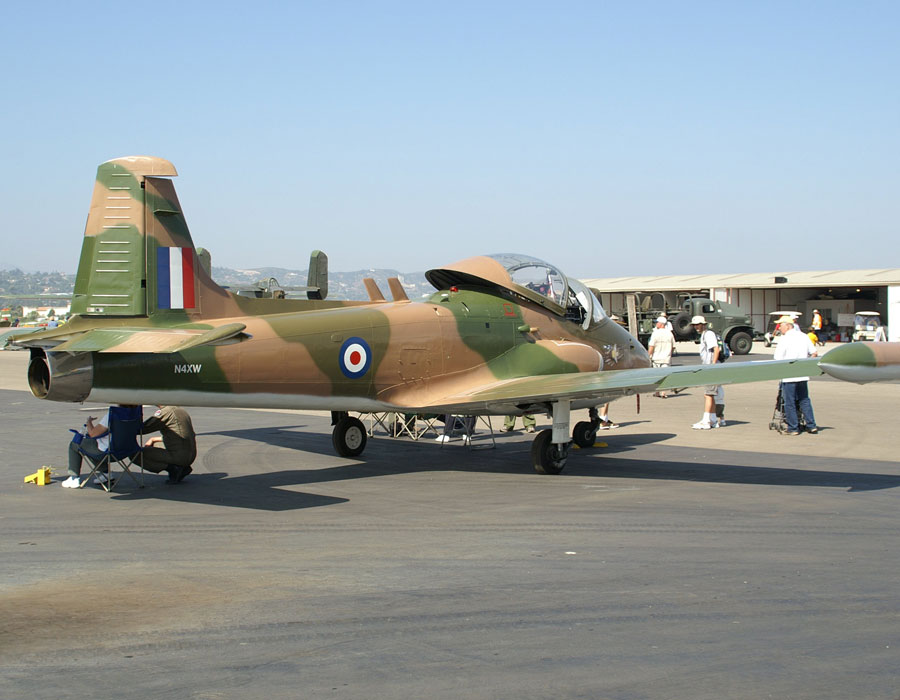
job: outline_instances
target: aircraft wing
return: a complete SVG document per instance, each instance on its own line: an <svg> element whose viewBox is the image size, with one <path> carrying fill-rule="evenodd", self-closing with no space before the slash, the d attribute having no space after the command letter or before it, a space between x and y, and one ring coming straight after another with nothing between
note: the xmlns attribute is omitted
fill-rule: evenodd
<svg viewBox="0 0 900 700"><path fill-rule="evenodd" d="M600 371L593 373L558 374L524 377L502 381L462 394L446 397L446 404L441 400L441 407L445 412L462 414L476 410L491 411L492 407L512 404L519 405L565 400L574 401L596 399L600 403L626 395L708 385L729 384L781 379L799 376L815 376L823 374L818 357L799 360L738 362L704 365Z"/></svg>
<svg viewBox="0 0 900 700"><path fill-rule="evenodd" d="M77 332L60 332L10 340L12 344L27 347L38 347L74 353L87 352L132 353L173 353L204 345L224 343L246 337L243 332L246 326L240 323L233 323L210 329L135 328L121 327L94 329Z"/></svg>

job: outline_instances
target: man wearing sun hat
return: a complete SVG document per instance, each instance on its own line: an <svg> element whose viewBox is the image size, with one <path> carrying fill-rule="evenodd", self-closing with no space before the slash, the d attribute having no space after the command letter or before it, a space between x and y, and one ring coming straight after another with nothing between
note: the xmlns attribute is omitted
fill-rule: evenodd
<svg viewBox="0 0 900 700"><path fill-rule="evenodd" d="M664 316L659 316L656 320L656 325L648 341L648 351L650 355L653 367L666 367L670 366L675 344L674 334L667 327L667 318ZM657 392L653 395L662 398L667 398L666 392Z"/></svg>
<svg viewBox="0 0 900 700"><path fill-rule="evenodd" d="M806 430L813 435L818 432L808 391L808 376L783 379L781 385L785 419L788 429L786 435L795 436L800 434L799 425L798 404L806 422ZM817 356L817 352L808 336L800 331L793 317L786 315L778 319L778 327L782 335L774 355L774 360L801 359Z"/></svg>
<svg viewBox="0 0 900 700"><path fill-rule="evenodd" d="M700 355L702 364L707 365L715 364L718 360L720 350L715 332L709 329L705 317L701 315L692 317L691 324L700 335ZM716 415L715 402L719 387L715 385L704 386L704 414L700 421L692 425L693 430L708 430L718 426Z"/></svg>

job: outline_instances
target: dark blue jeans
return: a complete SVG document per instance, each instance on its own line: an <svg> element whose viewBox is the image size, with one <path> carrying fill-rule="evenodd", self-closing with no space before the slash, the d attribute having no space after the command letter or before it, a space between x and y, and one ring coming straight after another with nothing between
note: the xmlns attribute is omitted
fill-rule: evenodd
<svg viewBox="0 0 900 700"><path fill-rule="evenodd" d="M809 396L807 380L797 382L782 382L782 394L784 406L784 415L789 431L799 431L798 405L805 419L808 430L816 427L812 406Z"/></svg>

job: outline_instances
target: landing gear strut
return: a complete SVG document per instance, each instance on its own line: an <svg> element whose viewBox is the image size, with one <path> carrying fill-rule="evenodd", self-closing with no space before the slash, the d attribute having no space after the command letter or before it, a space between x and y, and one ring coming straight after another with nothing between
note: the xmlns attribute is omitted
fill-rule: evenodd
<svg viewBox="0 0 900 700"><path fill-rule="evenodd" d="M338 454L343 457L355 457L362 453L365 447L367 439L365 427L359 419L345 415L335 425L332 436L333 445Z"/></svg>
<svg viewBox="0 0 900 700"><path fill-rule="evenodd" d="M538 473L552 475L559 474L563 469L567 460L569 447L570 405L569 401L557 401L552 406L553 426L551 430L543 430L536 437L532 445L531 452L533 466Z"/></svg>
<svg viewBox="0 0 900 700"><path fill-rule="evenodd" d="M532 445L531 452L533 465L537 473L549 475L560 474L567 462L569 444L557 445L552 442L552 430L546 429L539 432Z"/></svg>

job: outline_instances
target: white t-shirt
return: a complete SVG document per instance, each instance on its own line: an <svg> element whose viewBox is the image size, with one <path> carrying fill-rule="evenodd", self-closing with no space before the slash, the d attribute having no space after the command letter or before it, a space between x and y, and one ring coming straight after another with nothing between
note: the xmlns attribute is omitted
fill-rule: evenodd
<svg viewBox="0 0 900 700"><path fill-rule="evenodd" d="M655 328L652 333L648 342L648 347L653 347L653 353L651 360L657 363L670 363L674 348L674 336L671 331L665 328Z"/></svg>
<svg viewBox="0 0 900 700"><path fill-rule="evenodd" d="M700 355L702 364L712 364L714 356L715 349L718 345L717 338L715 332L707 328L701 335L700 348Z"/></svg>
<svg viewBox="0 0 900 700"><path fill-rule="evenodd" d="M105 451L109 448L109 434L108 430L109 422L109 410L107 410L98 420L94 422L94 425L101 425L107 428L107 432L103 435L97 438L96 438L98 450Z"/></svg>
<svg viewBox="0 0 900 700"><path fill-rule="evenodd" d="M774 360L797 359L804 359L812 356L817 352L809 337L798 329L797 326L793 326L788 332L783 335L778 344L774 356ZM804 377L796 377L783 379L782 382L792 382L809 381L809 376Z"/></svg>

